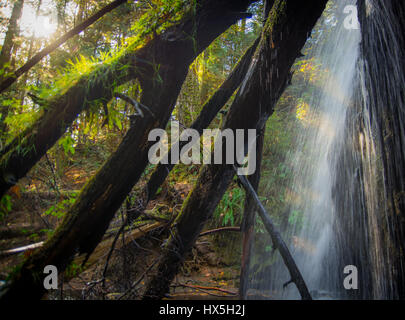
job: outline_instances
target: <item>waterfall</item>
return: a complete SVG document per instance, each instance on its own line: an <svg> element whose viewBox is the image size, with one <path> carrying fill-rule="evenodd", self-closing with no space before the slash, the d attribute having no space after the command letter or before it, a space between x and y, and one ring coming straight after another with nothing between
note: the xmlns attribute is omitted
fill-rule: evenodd
<svg viewBox="0 0 405 320"><path fill-rule="evenodd" d="M293 172L288 188L293 196L285 212L292 222L282 232L297 264L314 298L325 299L375 299L398 298L403 291L405 223L403 217L405 205L404 185L405 143L404 69L403 40L403 26L395 18L405 6L399 3L399 10L395 1L360 0L358 5L361 28L348 29L343 22L345 7L356 5L354 0L330 1L334 20L326 12L318 24L328 24L328 28L320 27L320 34L308 41L306 58L318 62L322 77L321 86L315 89L309 84L301 94L307 105L304 125L295 131L295 144L286 161ZM268 253L255 260L272 262L266 273L251 274L255 289L270 292L270 297L280 299L300 299L295 285L282 286L291 279L278 253ZM350 264L358 269L358 290L348 290L344 288L344 268Z"/></svg>

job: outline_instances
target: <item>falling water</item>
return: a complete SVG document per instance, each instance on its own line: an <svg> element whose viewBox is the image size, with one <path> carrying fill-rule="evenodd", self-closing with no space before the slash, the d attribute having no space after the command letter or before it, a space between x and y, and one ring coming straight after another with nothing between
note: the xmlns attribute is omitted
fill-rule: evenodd
<svg viewBox="0 0 405 320"><path fill-rule="evenodd" d="M293 170L293 178L288 188L292 197L285 214L294 218L283 233L295 260L314 298L345 299L383 299L404 297L404 255L405 223L402 217L405 207L405 181L404 177L405 161L405 144L404 43L405 5L395 1L359 0L359 15L362 28L346 29L344 7L357 4L355 0L330 1L334 10L335 24L330 17L330 12L325 14L319 23L329 25L318 28L320 35L308 42L306 59L318 62L323 78L321 88L314 88L309 84L302 93L309 106L303 127L296 132L294 150L286 161ZM270 290L271 297L281 299L296 299L300 297L294 285L282 286L291 279L278 253L266 254L264 259L272 262L266 273L252 276L253 287L262 291ZM343 283L345 277L344 268L347 264L358 268L358 290L345 290Z"/></svg>
<svg viewBox="0 0 405 320"><path fill-rule="evenodd" d="M333 190L336 179L335 168L338 160L343 139L347 111L352 104L353 86L359 54L360 30L356 29L346 29L343 22L344 17L343 11L346 6L355 4L354 0L344 0L333 4L336 8L334 23L326 18L320 19L322 34L314 41L307 43L311 48L305 58L319 62L323 78L322 87L314 90L310 86L301 94L305 96L312 95L306 99L310 105L303 129L297 132L295 151L287 161L293 169L293 177L290 188L298 198L290 207L290 215L295 213L303 217L285 232L285 238L291 241L290 246L293 256L309 288L316 295L322 292L333 292L337 278L337 253L333 240L333 227L336 210L333 195ZM277 262L272 268L268 283L261 282L263 286L269 286L278 293L278 298L299 298L298 292L294 285L290 285L285 289L279 289L290 279L283 262ZM324 31L326 26L333 30Z"/></svg>

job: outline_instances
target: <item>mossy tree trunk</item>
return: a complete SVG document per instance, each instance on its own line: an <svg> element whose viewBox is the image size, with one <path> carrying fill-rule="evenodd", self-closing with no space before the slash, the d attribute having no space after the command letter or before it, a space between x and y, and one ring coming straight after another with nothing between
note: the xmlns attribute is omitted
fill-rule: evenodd
<svg viewBox="0 0 405 320"><path fill-rule="evenodd" d="M254 233L256 206L255 202L252 196L246 194L242 224L241 223L242 239L242 248L241 265L240 276L239 299L245 300L247 296L248 282L250 263L254 240ZM260 131L257 139L256 150L256 169L255 173L247 178L256 192L258 191L261 174L261 167L263 155L263 148L265 131ZM264 2L263 15L265 20L264 24L267 19L271 9L274 4L274 0L267 0Z"/></svg>
<svg viewBox="0 0 405 320"><path fill-rule="evenodd" d="M231 107L223 129L254 129L263 130L267 119L273 112L275 104L284 90L291 75L290 69L304 44L313 27L325 8L327 0L292 1L284 0L276 0L270 12L263 31L261 41L254 57L253 62ZM181 212L173 224L172 235L164 249L155 273L147 283L144 299L161 299L169 290L171 282L178 271L186 254L190 251L203 227L206 222L211 216L234 176L233 166L224 165L208 165L204 166L193 189L184 204Z"/></svg>
<svg viewBox="0 0 405 320"><path fill-rule="evenodd" d="M197 2L196 12L191 14L176 26L158 36L144 47L135 53L128 53L120 62L131 66L128 72L123 74L118 70L106 68L108 75L104 81L94 81L90 83L87 78L80 80L80 84L73 87L59 99L72 109L68 112L70 121L72 121L84 100L97 97L105 99L111 98L112 90L111 86L114 81L122 82L130 77L138 75L143 91L141 103L149 107L157 117L153 117L145 111L145 117L134 121L117 150L84 188L73 206L68 210L62 223L45 245L26 260L2 289L2 299L40 298L45 291L42 284L44 266L55 265L61 273L76 253L91 253L101 239L115 213L141 175L148 163L148 151L152 144L148 139L149 132L156 128L165 128L190 65L197 55L201 52L218 36L238 20L247 16L245 12L252 0L202 0ZM60 121L67 118L67 114L63 119L52 111L53 116ZM91 85L90 90L86 93L82 86ZM43 142L39 136L35 134L36 141ZM60 129L54 128L55 134L60 133ZM38 151L32 157L37 157ZM42 150L46 149L41 143Z"/></svg>
<svg viewBox="0 0 405 320"><path fill-rule="evenodd" d="M200 114L190 127L191 128L196 130L201 134L210 124L221 109L230 98L240 85L244 77L250 66L251 60L259 42L258 38L246 52L224 82L204 105ZM159 188L163 183L175 165L171 160L168 164L158 164L156 168L153 172L142 194L147 194L147 201L151 201ZM189 142L178 142L178 149L180 150ZM168 152L168 159L170 159L171 151L170 149ZM171 148L177 147L177 144Z"/></svg>
<svg viewBox="0 0 405 320"><path fill-rule="evenodd" d="M156 36L139 49L130 49L118 59L110 64L102 65L88 75L83 76L74 84L44 102L45 113L31 126L10 142L0 153L0 198L21 178L25 176L28 172L55 143L65 132L79 114L93 103L109 101L113 97L115 88L124 83L136 78L140 79L145 94L143 98L144 104L153 109L155 102L165 98L159 80L170 79L165 85L170 86L171 81L174 89L176 84L183 82L183 77L194 57L200 53L222 32L239 19L248 17L245 12L247 5L256 0L219 1L209 0L197 0L196 5L197 19L185 18L183 22L169 28L161 34ZM167 113L171 114L170 101L178 97L170 93L162 110L154 110L162 121L161 126L166 123ZM151 119L144 119L149 124L153 123ZM205 8L214 8L218 11L210 11ZM152 126L159 126L158 122ZM142 147L140 143L136 148ZM194 28L196 23L198 27Z"/></svg>

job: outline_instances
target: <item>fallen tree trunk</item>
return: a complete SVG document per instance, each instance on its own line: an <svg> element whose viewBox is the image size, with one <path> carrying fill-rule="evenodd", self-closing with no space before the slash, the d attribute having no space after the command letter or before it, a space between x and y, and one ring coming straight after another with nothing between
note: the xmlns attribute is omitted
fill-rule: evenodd
<svg viewBox="0 0 405 320"><path fill-rule="evenodd" d="M42 285L43 273L45 265L55 265L61 273L71 261L76 253L84 253L90 255L101 239L115 213L141 175L148 163L148 151L152 144L148 139L149 132L156 128L165 128L175 105L176 100L187 74L189 66L195 58L218 36L238 20L248 16L245 11L252 0L199 0L195 12L192 10L188 16L177 25L154 39L153 43L142 49L145 56L141 59L152 63L143 63L141 71L137 70L142 88L141 104L149 107L158 118L153 118L149 113L145 113L145 117L134 121L117 150L83 189L75 203L68 211L62 223L42 248L29 257L2 289L1 295L2 299L40 298L45 290ZM112 93L102 86L101 93L93 92L101 97L111 97ZM132 55L130 66L137 65L140 60L138 55Z"/></svg>
<svg viewBox="0 0 405 320"><path fill-rule="evenodd" d="M259 47L255 53L254 60L228 114L224 128L234 129L256 129L263 130L267 119L273 112L275 104L284 90L290 77L290 69L304 44L313 27L325 8L327 0L294 1L282 0L276 0L271 10L264 29ZM181 212L173 224L173 233L164 249L155 273L150 279L147 284L143 299L161 299L169 290L171 282L177 273L186 254L190 251L203 227L214 211L230 183L234 174L233 167L225 164L204 166L193 189L184 204Z"/></svg>
<svg viewBox="0 0 405 320"><path fill-rule="evenodd" d="M27 251L36 249L42 246L44 242L43 241L29 245L24 246L16 248L3 251L0 252L0 258L1 258L17 254L22 253Z"/></svg>
<svg viewBox="0 0 405 320"><path fill-rule="evenodd" d="M148 233L164 226L165 224L161 222L156 222L156 223L144 225L139 227L133 228L135 229L125 234L125 242L118 241L115 247L116 250L128 244L132 241L144 236ZM108 250L112 245L115 237L109 237L109 238L99 243L97 247L86 261L85 266L87 268L95 264L101 259L108 254ZM85 262L86 256L84 255L80 255L73 260L76 265L81 265Z"/></svg>
<svg viewBox="0 0 405 320"><path fill-rule="evenodd" d="M39 248L43 246L44 242L45 241L41 241L36 243L24 246L6 250L0 251L0 258L1 258L21 253ZM155 229L165 224L161 222L156 222L158 223L149 224L136 227L135 230L129 232L128 239L135 239L139 237L138 234L142 235ZM101 248L105 247L112 244L111 235L103 241L98 245L88 260L86 266L90 265L97 261L100 255ZM85 256L82 255L77 257L74 261L78 264L83 264Z"/></svg>

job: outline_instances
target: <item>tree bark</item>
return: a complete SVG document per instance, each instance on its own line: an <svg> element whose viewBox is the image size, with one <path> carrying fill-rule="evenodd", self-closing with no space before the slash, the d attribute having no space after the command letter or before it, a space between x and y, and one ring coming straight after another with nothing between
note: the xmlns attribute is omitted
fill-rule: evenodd
<svg viewBox="0 0 405 320"><path fill-rule="evenodd" d="M201 14L204 7L218 7L218 13L212 12L210 16L200 15L199 28L193 29L194 22L188 18L181 24L172 27L154 38L138 50L129 49L116 61L108 65L102 65L89 75L82 77L62 94L58 94L45 102L48 109L38 121L7 145L0 153L0 197L32 168L46 152L63 134L80 112L87 108L96 100L109 101L113 96L114 88L134 78L139 78L144 91L143 104L152 107L158 101L164 98L164 94L160 92L161 86L157 80L167 77L169 83L173 81L173 90L178 82L183 82L184 68L191 63L196 53L200 53L218 34L218 30L224 31L233 23L239 19L248 16L243 12L246 4L256 0L239 0L229 6L229 1L223 0L216 5L212 4L213 0L200 0L196 3L197 13ZM166 124L172 108L163 108L162 113L156 112L164 121L159 125ZM204 30L201 27L204 22L206 26L214 25L218 28ZM139 126L139 130L145 123L152 124L153 119L145 120ZM169 94L167 101L171 101L173 95ZM172 66L178 66L180 70L174 70ZM195 44L191 39L199 39ZM156 127L160 124L155 122Z"/></svg>
<svg viewBox="0 0 405 320"><path fill-rule="evenodd" d="M249 271L254 239L254 230L256 207L253 197L247 194L245 200L243 218L241 229L243 233L240 277L239 298L243 300L247 298L248 281ZM265 132L260 132L257 140L256 151L256 172L248 178L255 191L258 191L261 174L261 166L263 154L263 145ZM264 24L267 19L271 9L274 4L274 0L265 0L263 10Z"/></svg>
<svg viewBox="0 0 405 320"><path fill-rule="evenodd" d="M244 12L252 1L246 0L199 0L194 14L190 13L182 22L163 33L134 53L127 53L120 61L130 65L129 76L138 75L143 91L141 103L149 107L157 117L153 118L149 113L145 113L145 117L134 121L117 150L84 188L73 206L68 210L64 219L60 226L42 248L29 257L2 288L2 299L40 298L45 290L42 284L43 270L46 265L55 265L61 273L77 252L90 254L101 239L115 213L141 175L148 162L148 151L152 143L148 141L148 134L152 129L165 127L175 105L176 100L191 63L213 40L239 19L248 16ZM109 72L107 80L89 83L87 78L79 81L81 85L86 84L92 86L88 95L77 85L60 98L75 111L80 108L79 102L83 102L85 97L109 99L112 94L110 87L114 81L123 82L123 77L128 78L128 74L123 74L118 70L109 71L106 67ZM67 96L74 100L74 104L67 100ZM81 93L75 95L75 91Z"/></svg>
<svg viewBox="0 0 405 320"><path fill-rule="evenodd" d="M262 36L260 44L255 54L254 60L238 93L227 117L224 128L234 129L263 129L267 118L272 114L274 106L284 90L290 77L290 69L314 26L324 9L327 1L323 0L298 1L276 0L267 20ZM205 223L211 216L227 188L234 174L233 168L225 164L220 165L208 165L204 166L193 189L184 204L181 212L173 224L173 233L164 249L156 271L147 284L143 299L161 299L169 290L170 284L182 264L185 254L190 251Z"/></svg>
<svg viewBox="0 0 405 320"><path fill-rule="evenodd" d="M252 57L256 49L260 39L257 39L249 49L245 53L238 63L220 87L204 105L200 114L190 127L191 128L197 130L201 134L209 125L224 105L240 85L250 65ZM171 161L167 164L158 164L151 176L142 194L147 194L147 202L153 198L159 188L163 183L176 164ZM182 141L172 146L180 150L189 142L182 142ZM168 159L170 159L171 151L170 149L168 152Z"/></svg>

